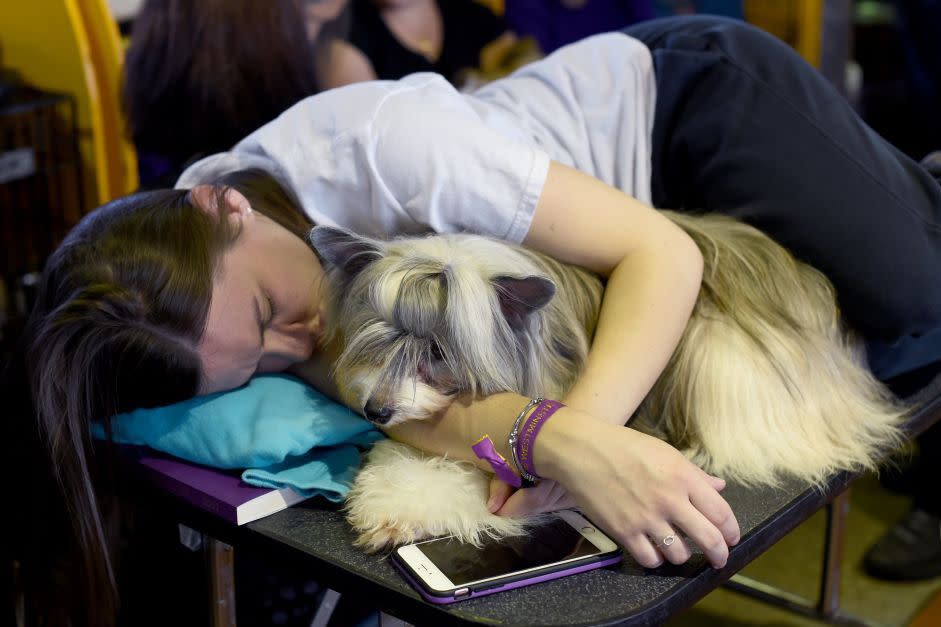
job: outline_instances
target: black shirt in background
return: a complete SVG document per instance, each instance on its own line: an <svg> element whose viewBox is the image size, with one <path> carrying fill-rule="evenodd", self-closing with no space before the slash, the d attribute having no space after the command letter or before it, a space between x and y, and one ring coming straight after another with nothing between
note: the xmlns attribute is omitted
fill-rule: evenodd
<svg viewBox="0 0 941 627"><path fill-rule="evenodd" d="M478 67L480 63L479 55L482 48L502 35L506 31L504 21L487 8L472 0L438 0L437 4L443 19L443 45L439 59L435 62L429 61L425 56L404 46L388 28L373 0L354 0L350 42L367 56L380 79L397 79L415 72L437 72L453 83L459 84L461 70Z"/></svg>

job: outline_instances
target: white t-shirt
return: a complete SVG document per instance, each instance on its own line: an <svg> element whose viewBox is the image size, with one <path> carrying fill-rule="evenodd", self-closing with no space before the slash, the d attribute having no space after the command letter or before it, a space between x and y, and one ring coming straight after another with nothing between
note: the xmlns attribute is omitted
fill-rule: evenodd
<svg viewBox="0 0 941 627"><path fill-rule="evenodd" d="M184 189L232 170L252 166L264 168L289 183L314 223L342 226L373 237L415 233L469 231L520 242L526 235L552 159L580 169L649 204L651 143L656 91L651 55L644 44L619 32L585 38L470 94L462 94L437 74L417 73L396 81L369 81L327 91L303 100L237 144L231 151L210 156L187 168L176 184Z"/></svg>

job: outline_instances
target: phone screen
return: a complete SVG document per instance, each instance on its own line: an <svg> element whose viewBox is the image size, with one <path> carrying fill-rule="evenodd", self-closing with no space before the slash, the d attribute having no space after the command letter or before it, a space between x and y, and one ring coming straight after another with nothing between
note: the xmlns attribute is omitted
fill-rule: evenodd
<svg viewBox="0 0 941 627"><path fill-rule="evenodd" d="M449 538L420 543L421 551L457 586L484 579L501 576L510 573L570 559L598 554L600 550L564 520L556 519L550 523L534 528L525 536L508 538L496 543L485 543L481 549Z"/></svg>

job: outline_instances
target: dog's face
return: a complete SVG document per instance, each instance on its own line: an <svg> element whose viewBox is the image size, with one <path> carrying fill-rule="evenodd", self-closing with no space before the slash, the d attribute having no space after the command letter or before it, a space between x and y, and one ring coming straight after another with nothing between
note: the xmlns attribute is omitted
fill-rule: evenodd
<svg viewBox="0 0 941 627"><path fill-rule="evenodd" d="M335 297L330 330L341 337L344 349L334 369L342 400L375 423L388 426L409 420L428 418L443 409L460 393L486 394L513 389L521 336L525 334L531 314L548 303L556 291L553 282L542 276L509 276L495 273L499 255L506 255L504 245L487 239L452 236L401 239L385 242L367 239L333 227L316 227L309 237L329 276Z"/></svg>

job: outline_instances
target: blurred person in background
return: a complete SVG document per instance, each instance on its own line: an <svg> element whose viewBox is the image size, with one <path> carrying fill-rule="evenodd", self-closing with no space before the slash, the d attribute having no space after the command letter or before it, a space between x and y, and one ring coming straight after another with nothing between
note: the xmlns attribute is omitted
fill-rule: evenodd
<svg viewBox="0 0 941 627"><path fill-rule="evenodd" d="M891 2L859 3L869 16L881 12L887 18L882 29L871 17L865 26L857 27L856 56L863 64L867 85L864 92L863 118L909 156L917 160L937 179L941 180L941 151L930 152L941 145L941 4L938 0L895 0ZM910 509L866 553L862 566L868 574L879 579L898 581L923 580L941 576L941 500L936 483L941 474L941 425L934 425L918 438L916 456L901 462L903 471L888 474L883 483L890 489L907 494L911 499ZM936 372L936 364L926 373Z"/></svg>
<svg viewBox="0 0 941 627"><path fill-rule="evenodd" d="M146 0L133 25L125 65L123 98L130 134L139 155L141 188L170 186L187 164L205 155L230 148L241 138L322 87L315 61L319 31L341 14L345 0L309 0L302 6L294 0ZM320 11L306 9L314 4Z"/></svg>
<svg viewBox="0 0 941 627"><path fill-rule="evenodd" d="M653 18L656 14L652 0L505 0L505 15L508 26L519 35L527 35L535 38L541 50L547 54L564 45L594 34L620 29L640 21Z"/></svg>
<svg viewBox="0 0 941 627"><path fill-rule="evenodd" d="M349 42L360 51L371 70L373 78L394 80L416 72L437 72L457 87L470 88L508 73L517 67L542 56L535 41L528 38L520 39L508 28L503 18L475 0L353 0L353 19Z"/></svg>

